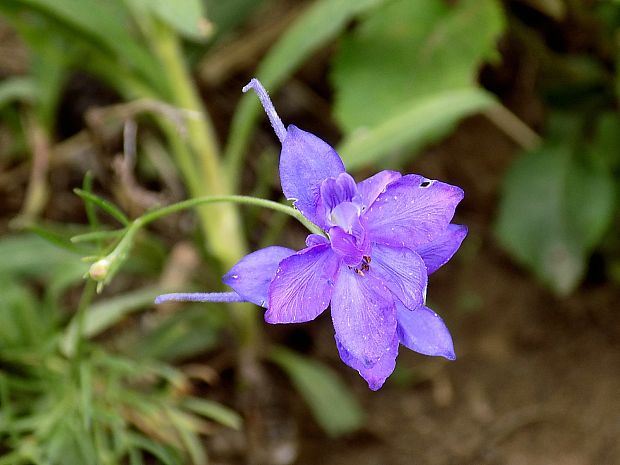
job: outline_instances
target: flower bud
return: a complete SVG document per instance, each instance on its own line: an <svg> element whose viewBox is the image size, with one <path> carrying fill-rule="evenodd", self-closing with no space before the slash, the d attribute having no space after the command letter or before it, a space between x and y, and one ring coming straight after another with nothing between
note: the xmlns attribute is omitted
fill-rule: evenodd
<svg viewBox="0 0 620 465"><path fill-rule="evenodd" d="M92 264L89 270L89 276L94 280L100 282L105 280L108 274L110 269L111 261L107 258L103 258Z"/></svg>

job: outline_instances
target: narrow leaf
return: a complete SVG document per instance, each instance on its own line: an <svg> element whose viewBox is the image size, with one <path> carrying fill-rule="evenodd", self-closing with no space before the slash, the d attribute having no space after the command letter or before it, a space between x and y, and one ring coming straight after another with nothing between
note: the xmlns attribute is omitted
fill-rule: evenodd
<svg viewBox="0 0 620 465"><path fill-rule="evenodd" d="M317 421L330 436L336 436L354 431L360 428L363 422L363 413L361 408L342 381L329 369L323 364L302 356L282 347L277 347L270 354L270 359L284 370L307 403Z"/></svg>

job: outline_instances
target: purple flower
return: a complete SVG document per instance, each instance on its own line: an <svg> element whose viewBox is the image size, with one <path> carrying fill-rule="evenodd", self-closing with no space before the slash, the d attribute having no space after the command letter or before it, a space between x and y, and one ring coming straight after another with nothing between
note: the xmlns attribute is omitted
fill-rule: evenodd
<svg viewBox="0 0 620 465"><path fill-rule="evenodd" d="M463 191L458 187L412 174L404 176L394 171L382 171L358 183L349 175L335 150L321 139L292 125L285 129L261 84L254 78L243 90L255 89L282 145L280 160L280 179L284 194L303 215L325 232L326 236L311 233L306 240L306 248L296 251L282 247L268 247L249 254L238 262L222 279L233 291L228 300L245 300L266 308L265 319L268 323L298 323L313 320L330 306L337 347L342 360L360 373L373 391L379 389L394 369L399 345L423 354L455 359L451 335L440 317L425 305L428 276L448 261L456 251L467 234L467 227L450 223L457 205L463 197Z"/></svg>

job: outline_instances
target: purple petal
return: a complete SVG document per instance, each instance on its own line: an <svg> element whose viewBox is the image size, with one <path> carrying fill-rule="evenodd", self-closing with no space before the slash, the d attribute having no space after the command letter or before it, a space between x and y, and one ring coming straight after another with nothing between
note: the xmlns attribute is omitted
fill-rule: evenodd
<svg viewBox="0 0 620 465"><path fill-rule="evenodd" d="M367 208L375 201L378 196L386 190L387 185L401 177L400 172L386 170L378 173L358 183L357 188L362 200L363 206Z"/></svg>
<svg viewBox="0 0 620 465"><path fill-rule="evenodd" d="M311 234L309 235L308 235L305 241L307 247L311 247L317 245L325 244L329 243L329 240L324 236L317 234Z"/></svg>
<svg viewBox="0 0 620 465"><path fill-rule="evenodd" d="M330 211L338 205L344 202L351 202L357 194L357 187L353 178L348 173L344 172L339 174L336 178L329 178L324 180L320 185L321 202L326 211Z"/></svg>
<svg viewBox="0 0 620 465"><path fill-rule="evenodd" d="M425 355L436 356L440 356L453 361L456 357L454 351L452 338L446 326L441 318L433 311L423 305L412 311L406 308L397 302L396 307L398 323L397 331L401 343L405 346L414 351Z"/></svg>
<svg viewBox="0 0 620 465"><path fill-rule="evenodd" d="M376 278L368 274L362 277L343 265L340 269L333 292L331 310L333 322L337 338L349 354L360 362L366 369L376 365L391 345L396 329L396 319L394 302L388 289Z"/></svg>
<svg viewBox="0 0 620 465"><path fill-rule="evenodd" d="M442 266L449 261L458 249L466 236L468 231L466 226L454 224L449 224L445 231L429 243L421 245L416 251L423 259L428 271L429 276Z"/></svg>
<svg viewBox="0 0 620 465"><path fill-rule="evenodd" d="M269 323L292 323L310 321L317 317L329 304L332 294L335 276L337 272L340 260L327 243L304 249L280 262L277 272L269 288L269 304L265 316L265 321Z"/></svg>
<svg viewBox="0 0 620 465"><path fill-rule="evenodd" d="M452 218L456 207L463 197L463 191L458 187L438 181L429 180L418 175L406 175L388 185L386 191L378 196L374 203L370 206L365 215L368 221L368 230L371 241L377 242L398 247L406 247L415 249L421 245L433 241L446 229Z"/></svg>
<svg viewBox="0 0 620 465"><path fill-rule="evenodd" d="M346 232L340 227L336 226L329 229L329 234L331 242L331 247L334 252L343 258L344 263L349 266L357 266L362 260L363 256L367 254L367 251L357 243L356 239L353 235Z"/></svg>
<svg viewBox="0 0 620 465"><path fill-rule="evenodd" d="M336 337L336 343L339 354L344 363L352 368L357 370L362 377L366 380L370 389L375 391L381 388L386 380L394 370L396 365L396 359L398 352L399 340L397 335L395 335L390 345L379 359L376 364L369 368L366 367L348 352Z"/></svg>
<svg viewBox="0 0 620 465"><path fill-rule="evenodd" d="M326 178L336 177L345 170L342 160L331 146L311 133L301 130L294 125L290 125L283 143L280 160L280 176L282 189L287 199L294 201L294 205L311 221L320 227L325 228L325 219L320 217L317 213L317 206L319 201L321 184Z"/></svg>
<svg viewBox="0 0 620 465"><path fill-rule="evenodd" d="M427 270L423 260L417 253L405 248L399 248L376 244L372 248L370 268L371 272L377 275L395 296L409 309L415 309L424 303L427 284Z"/></svg>
<svg viewBox="0 0 620 465"><path fill-rule="evenodd" d="M284 247L272 246L254 252L244 257L236 264L231 269L222 279L224 283L233 289L246 300L260 306L265 307L268 300L268 292L269 286L276 273L279 263L285 258L295 254L295 251Z"/></svg>

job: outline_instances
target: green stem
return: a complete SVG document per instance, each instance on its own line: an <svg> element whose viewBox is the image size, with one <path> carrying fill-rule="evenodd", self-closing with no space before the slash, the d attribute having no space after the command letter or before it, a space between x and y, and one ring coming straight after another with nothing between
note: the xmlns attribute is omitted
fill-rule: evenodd
<svg viewBox="0 0 620 465"><path fill-rule="evenodd" d="M75 341L75 361L74 368L77 373L83 355L84 341L83 341L85 326L86 312L91 303L94 296L95 295L96 285L95 281L89 280L86 283L80 299L77 311L77 335Z"/></svg>
<svg viewBox="0 0 620 465"><path fill-rule="evenodd" d="M193 197L199 197L207 195L223 195L232 193L229 180L221 163L214 130L184 62L179 40L173 30L165 24L158 22L154 30L153 44L163 66L169 85L174 106L199 112L203 118L188 118L187 123L188 147L177 132L166 131ZM201 224L206 236L208 248L224 267L229 267L245 254L246 246L242 233L241 222L237 209L218 205L199 209Z"/></svg>
<svg viewBox="0 0 620 465"><path fill-rule="evenodd" d="M144 226L167 215L191 208L206 204L213 203L230 202L267 208L284 213L296 219L306 227L310 231L317 234L324 235L323 231L303 216L302 213L294 208L275 201L247 196L237 195L220 195L218 196L208 196L185 200L171 205L154 210L148 212L141 217L135 220L135 223L140 223L140 227Z"/></svg>

